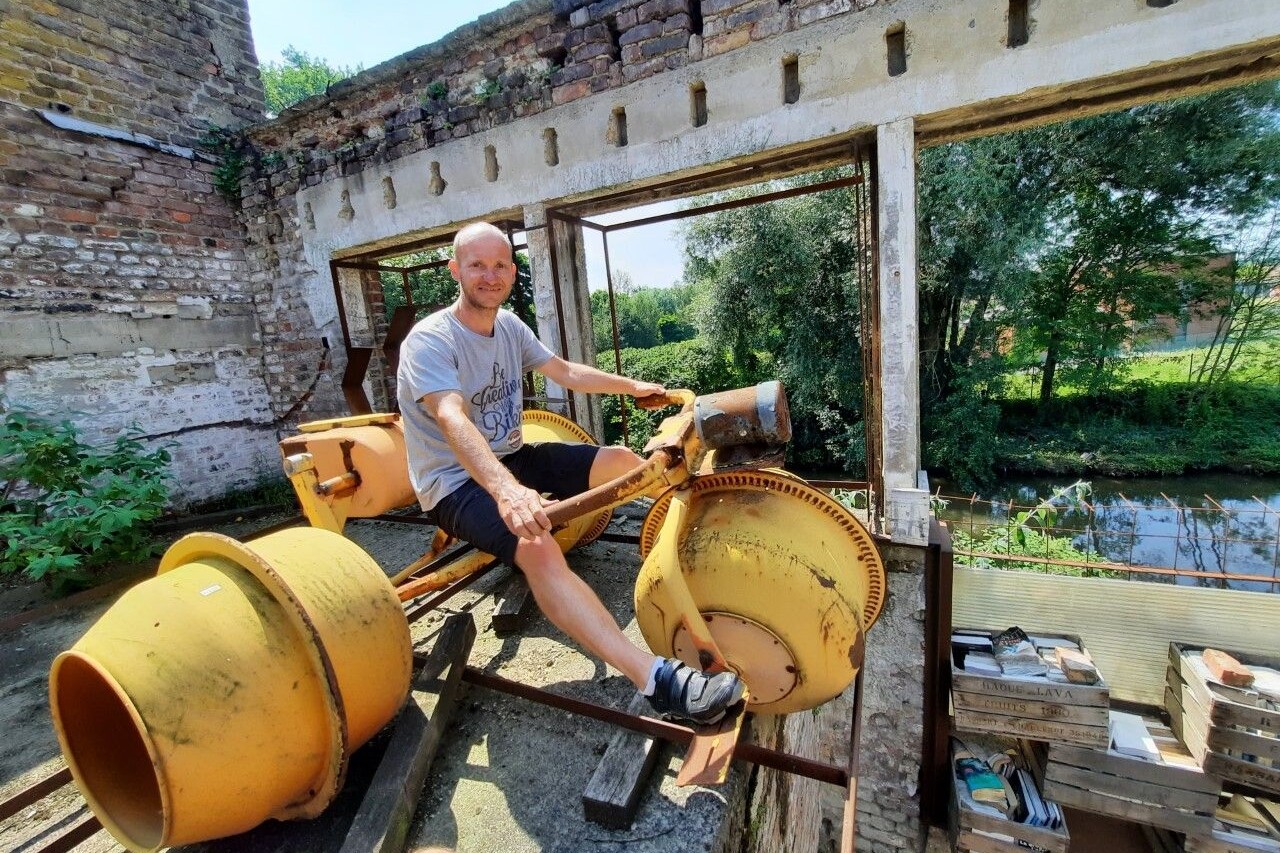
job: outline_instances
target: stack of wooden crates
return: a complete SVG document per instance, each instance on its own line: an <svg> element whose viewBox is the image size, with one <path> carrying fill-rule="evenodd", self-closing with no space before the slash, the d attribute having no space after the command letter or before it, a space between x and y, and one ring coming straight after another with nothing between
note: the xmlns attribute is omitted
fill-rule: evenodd
<svg viewBox="0 0 1280 853"><path fill-rule="evenodd" d="M1242 789L1267 797L1280 798L1280 709L1254 689L1230 686L1214 679L1201 658L1204 646L1171 642L1166 677L1166 705L1173 728L1206 772ZM1270 838L1234 835L1227 826L1216 822L1209 832L1188 836L1186 849L1191 853L1280 853L1280 837L1272 830ZM1244 665L1280 671L1280 658L1222 649Z"/></svg>
<svg viewBox="0 0 1280 853"><path fill-rule="evenodd" d="M1023 740L1022 755L1047 799L1068 806L1193 836L1210 836L1222 782L1205 772L1171 730L1151 715L1142 718L1148 736L1158 748L1159 760L1146 760L1110 749L1110 689L1104 679L1094 685L1052 682L1045 679L973 674L952 662L952 702L957 733L976 732L1012 736ZM1051 831L995 819L966 809L961 797L953 799L953 841L956 850L983 853L1013 853L1030 848L1065 853L1070 840L1066 829ZM1038 637L1063 639L1086 651L1078 637L1055 633L1039 633Z"/></svg>

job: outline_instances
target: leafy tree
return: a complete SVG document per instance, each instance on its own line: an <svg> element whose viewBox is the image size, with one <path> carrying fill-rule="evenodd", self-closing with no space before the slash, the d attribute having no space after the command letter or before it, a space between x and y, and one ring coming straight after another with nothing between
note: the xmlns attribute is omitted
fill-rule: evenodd
<svg viewBox="0 0 1280 853"><path fill-rule="evenodd" d="M433 268L413 270L407 273L381 271L380 276L387 319L391 318L396 309L406 304L405 286L407 282L418 320L437 309L452 303L458 297L458 287L446 266L441 265ZM521 252L516 254L517 278L511 294L504 306L514 312L532 328L537 329L531 274L527 255ZM449 259L449 250L437 249L423 252L417 252L382 262L385 266L411 268Z"/></svg>
<svg viewBox="0 0 1280 853"><path fill-rule="evenodd" d="M1195 382L1211 387L1223 383L1231 374L1245 349L1268 341L1280 341L1280 300L1275 293L1276 284L1280 279L1280 210L1274 208L1263 219L1236 235L1234 242L1237 249L1235 264L1219 299L1209 306L1206 315L1218 317L1213 338L1194 378Z"/></svg>
<svg viewBox="0 0 1280 853"><path fill-rule="evenodd" d="M331 85L363 71L362 64L351 67L330 65L326 60L312 56L290 45L282 50L283 62L267 62L260 67L268 114L274 116L291 106L307 98L325 93Z"/></svg>
<svg viewBox="0 0 1280 853"><path fill-rule="evenodd" d="M805 468L862 470L863 452L860 323L855 235L856 206L850 190L840 189L740 208L693 220L686 227L686 279L705 287L700 327L716 347L729 351L741 376L779 379L787 389L794 429L790 450L793 462ZM807 178L809 182L834 177L826 173Z"/></svg>
<svg viewBox="0 0 1280 853"><path fill-rule="evenodd" d="M620 348L647 348L691 339L698 333L693 315L697 289L693 286L662 288L637 288L631 282L631 276L624 271L615 276L615 290L614 309L617 315ZM604 353L613 350L612 324L607 291L596 291L591 294L594 339L597 352Z"/></svg>

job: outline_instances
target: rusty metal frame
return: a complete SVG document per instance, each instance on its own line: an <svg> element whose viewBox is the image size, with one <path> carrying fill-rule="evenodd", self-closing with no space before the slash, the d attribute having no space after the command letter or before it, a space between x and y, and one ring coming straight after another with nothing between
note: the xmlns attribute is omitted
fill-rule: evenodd
<svg viewBox="0 0 1280 853"><path fill-rule="evenodd" d="M949 760L952 610L954 557L951 535L947 526L935 517L930 519L929 541L925 554L925 622L921 775L921 816L928 824L945 828L952 775Z"/></svg>
<svg viewBox="0 0 1280 853"><path fill-rule="evenodd" d="M415 309L408 278L411 273L448 266L449 260L443 259L405 267L392 266L378 262L378 258L386 258L417 251L426 251L447 246L455 234L450 234L406 244L380 252L377 258L363 255L353 259L330 259L329 268L342 335L346 364L340 385L350 413L354 415L373 413L373 408L363 387L375 350L381 350L384 369L394 370L398 360L399 348L403 341L402 334L391 334L389 327L380 343L374 333L374 347L353 347L347 307L339 274L340 270L400 274L407 307L411 311ZM528 249L527 243L515 243L514 232L530 230L521 222L502 220L500 224L512 245L513 253ZM389 408L396 409L395 400L391 400Z"/></svg>

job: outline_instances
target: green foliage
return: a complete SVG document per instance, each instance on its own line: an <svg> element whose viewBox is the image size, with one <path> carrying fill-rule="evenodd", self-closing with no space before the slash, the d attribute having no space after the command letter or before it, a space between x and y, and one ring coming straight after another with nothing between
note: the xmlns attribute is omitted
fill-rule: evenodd
<svg viewBox="0 0 1280 853"><path fill-rule="evenodd" d="M630 285L630 277L624 273L616 275L614 307L617 315L620 344L620 349L638 348L643 349L691 339L697 335L697 329L693 315L695 302L699 292L695 286L663 288L635 288ZM612 324L607 290L591 292L591 305L595 345L598 354L613 350Z"/></svg>
<svg viewBox="0 0 1280 853"><path fill-rule="evenodd" d="M25 572L32 580L44 580L60 592L88 583L90 569L113 561L141 559L151 554L154 547L144 524L161 514L168 496L166 467L171 458L167 448L148 450L135 431L119 436L107 449L85 446L72 422L51 423L18 411L9 411L0 427L0 566L0 573Z"/></svg>
<svg viewBox="0 0 1280 853"><path fill-rule="evenodd" d="M433 311L452 303L458 297L458 287L447 267L442 265L433 268L412 270L406 274L382 271L380 277L387 319L390 320L395 310L406 304L405 283L406 277L417 320ZM528 258L525 253L517 253L515 259L517 270L517 279L510 296L504 306L514 312L532 328L537 329L536 315L534 310L532 281ZM411 268L448 260L450 252L444 248L414 253L381 262L384 266Z"/></svg>
<svg viewBox="0 0 1280 853"><path fill-rule="evenodd" d="M780 379L787 390L794 432L789 448L791 463L806 469L860 473L863 466L861 327L857 278L856 205L851 190L841 189L749 206L691 220L686 231L686 279L701 288L699 326L716 348L730 351L737 370L745 376ZM841 172L827 172L781 183L791 186L837 177ZM741 197L743 192L733 192L723 198Z"/></svg>
<svg viewBox="0 0 1280 853"><path fill-rule="evenodd" d="M215 190L235 206L240 207L240 184L248 161L245 155L245 141L237 133L212 124L198 141L201 146L218 157L219 161L213 171L212 182Z"/></svg>
<svg viewBox="0 0 1280 853"><path fill-rule="evenodd" d="M1051 530L1055 525L1060 511L1081 508L1091 490L1089 482L1079 481L1059 489L1030 509L1016 514L1003 524L992 525L975 534L960 526L952 532L957 564L970 567L1042 572L1051 570L1056 573L1090 577L1106 576L1105 570L1078 566L1049 565L1038 562L1027 562L974 555L969 552L1015 556L1027 556L1062 562L1101 561L1103 557L1092 549L1082 550L1073 544L1071 537L1055 535Z"/></svg>
<svg viewBox="0 0 1280 853"><path fill-rule="evenodd" d="M437 80L428 85L425 94L429 100L442 100L446 98L448 94L448 88L446 83L441 80Z"/></svg>
<svg viewBox="0 0 1280 853"><path fill-rule="evenodd" d="M757 379L742 376L736 371L725 352L716 348L704 339L699 338L646 349L629 349L621 351L622 374L642 381L659 383L670 389L687 388L701 394L730 389L753 383ZM602 398L602 409L605 426L605 444L613 444L622 442L621 405L626 406L630 447L639 452L654 433L662 417L672 414L670 409L655 413L636 408L631 398L611 395ZM603 370L613 372L615 368L612 351L597 356L597 364Z"/></svg>
<svg viewBox="0 0 1280 853"><path fill-rule="evenodd" d="M495 79L485 79L477 83L473 89L473 93L478 104L483 105L487 105L489 101L501 93L502 89L501 83Z"/></svg>
<svg viewBox="0 0 1280 853"><path fill-rule="evenodd" d="M267 62L260 67L268 114L272 116L278 115L287 108L310 97L326 93L331 85L361 72L363 68L360 64L353 67L332 66L324 59L312 56L290 45L282 50L283 62Z"/></svg>

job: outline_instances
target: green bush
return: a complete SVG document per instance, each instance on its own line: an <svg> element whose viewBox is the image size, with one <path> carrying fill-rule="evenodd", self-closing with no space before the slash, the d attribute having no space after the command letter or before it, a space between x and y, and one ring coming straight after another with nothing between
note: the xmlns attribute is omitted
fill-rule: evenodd
<svg viewBox="0 0 1280 853"><path fill-rule="evenodd" d="M19 411L7 412L0 428L0 573L8 575L21 571L34 580L43 580L59 593L90 583L89 570L113 561L142 559L153 554L154 546L145 524L161 514L168 496L166 467L171 457L166 447L148 450L134 429L116 438L111 447L97 448L84 444L72 422L52 423Z"/></svg>

